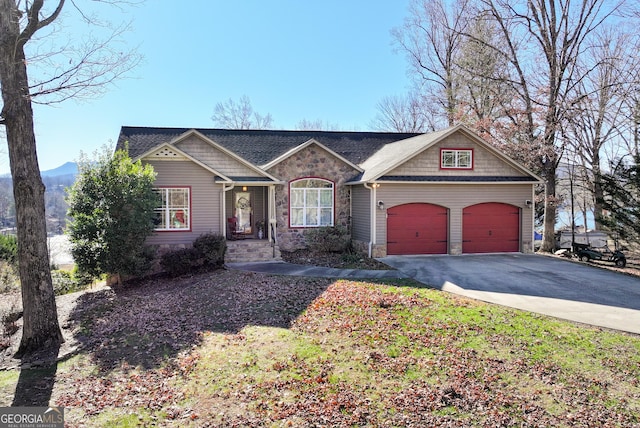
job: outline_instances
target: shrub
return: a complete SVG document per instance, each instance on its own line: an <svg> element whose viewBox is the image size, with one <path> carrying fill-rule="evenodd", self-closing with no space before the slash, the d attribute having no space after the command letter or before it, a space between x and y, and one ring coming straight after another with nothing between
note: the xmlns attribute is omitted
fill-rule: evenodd
<svg viewBox="0 0 640 428"><path fill-rule="evenodd" d="M203 261L204 265L213 269L222 267L224 263L224 257L227 249L225 237L219 234L204 234L197 238L193 243L193 247L201 256L204 260Z"/></svg>
<svg viewBox="0 0 640 428"><path fill-rule="evenodd" d="M172 251L163 254L160 261L163 270L173 277L183 275L192 271L195 264L197 264L197 251L193 248L186 248Z"/></svg>
<svg viewBox="0 0 640 428"><path fill-rule="evenodd" d="M0 351L4 351L11 346L11 336L18 331L19 327L17 322L23 315L20 293L13 293L2 296L4 297L0 306Z"/></svg>
<svg viewBox="0 0 640 428"><path fill-rule="evenodd" d="M51 273L54 290L55 295L61 295L71 293L85 289L93 282L93 278L85 274L79 274L76 267L74 271L60 270L52 270Z"/></svg>
<svg viewBox="0 0 640 428"><path fill-rule="evenodd" d="M13 264L5 260L0 259L0 293L20 292L20 285L19 276L17 271L17 267Z"/></svg>
<svg viewBox="0 0 640 428"><path fill-rule="evenodd" d="M17 240L16 236L12 235L0 235L0 260L3 260L13 265L15 265L17 261Z"/></svg>
<svg viewBox="0 0 640 428"><path fill-rule="evenodd" d="M164 271L171 276L179 276L189 273L213 270L222 267L224 263L224 257L226 250L226 240L222 235L212 234L204 234L195 240L192 247L177 250L165 253L161 258L160 263Z"/></svg>
<svg viewBox="0 0 640 428"><path fill-rule="evenodd" d="M305 238L310 250L317 252L344 252L350 247L351 237L346 228L342 226L334 226L332 227L323 227L315 229L311 229L305 232Z"/></svg>
<svg viewBox="0 0 640 428"><path fill-rule="evenodd" d="M90 274L82 270L75 264L71 274L79 286L84 287L88 286L92 284L95 278Z"/></svg>
<svg viewBox="0 0 640 428"><path fill-rule="evenodd" d="M83 271L95 276L106 273L112 274L140 276L150 269L153 257L145 243L146 238L153 233L157 207L160 201L159 196L154 190L155 174L151 165L143 164L139 161L133 162L125 151L119 150L112 154L107 149L94 161L84 158L79 162L79 175L68 194L69 214L72 219L68 226L68 232L72 245L72 254L77 264Z"/></svg>

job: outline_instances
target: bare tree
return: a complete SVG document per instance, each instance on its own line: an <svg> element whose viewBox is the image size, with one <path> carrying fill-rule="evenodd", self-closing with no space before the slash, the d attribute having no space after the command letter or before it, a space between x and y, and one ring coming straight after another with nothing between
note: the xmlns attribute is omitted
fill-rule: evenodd
<svg viewBox="0 0 640 428"><path fill-rule="evenodd" d="M295 130L305 130L310 131L314 130L319 131L317 130L330 131L338 131L341 127L337 124L331 124L328 122L321 119L311 120L305 119L301 119L296 125Z"/></svg>
<svg viewBox="0 0 640 428"><path fill-rule="evenodd" d="M111 31L103 43L93 41L75 50L53 47L41 42L52 35L52 24L58 20L65 5L65 0L0 0L0 81L3 105L0 115L0 124L5 126L14 192L17 228L19 267L23 304L23 335L17 354L21 356L41 349L56 348L63 340L58 323L47 248L45 216L44 189L36 152L32 104L36 96L42 98L44 102L53 102L84 95L94 95L97 90L120 76L136 63L137 56L128 54L117 54L106 49L124 29ZM28 79L27 64L48 62L49 66L41 67L33 80ZM28 43L35 44L29 57L25 54ZM80 14L88 22L96 23L91 16ZM72 1L70 10L80 11Z"/></svg>
<svg viewBox="0 0 640 428"><path fill-rule="evenodd" d="M380 131L403 132L424 132L436 130L436 125L432 120L437 114L433 109L434 105L424 101L424 98L415 93L410 93L404 96L387 96L383 98L378 102L377 107L378 112L371 124L372 128Z"/></svg>
<svg viewBox="0 0 640 428"><path fill-rule="evenodd" d="M504 145L504 141L510 139L510 120L514 116L513 100L515 95L510 86L503 83L509 79L510 72L508 63L504 57L495 53L492 46L504 46L503 39L495 23L480 16L471 17L467 26L467 36L462 39L456 63L456 73L460 88L458 104L455 120L472 128L487 140L498 145Z"/></svg>
<svg viewBox="0 0 640 428"><path fill-rule="evenodd" d="M269 129L272 125L273 120L271 114L262 115L255 111L248 96L243 95L237 103L231 99L225 102L221 102L217 103L214 109L214 113L211 118L217 127L228 129Z"/></svg>
<svg viewBox="0 0 640 428"><path fill-rule="evenodd" d="M575 100L570 106L565 127L567 144L585 170L586 187L590 189L595 221L598 229L602 227L600 220L603 215L603 180L602 163L605 146L619 146L620 138L627 128L625 113L626 98L636 84L634 74L639 65L635 55L638 45L632 33L622 32L617 28L607 28L599 31L593 45L586 49L579 62L579 66L586 77L575 85ZM616 150L608 161L612 162L621 156Z"/></svg>
<svg viewBox="0 0 640 428"><path fill-rule="evenodd" d="M566 118L569 104L572 100L572 89L586 76L579 73L577 61L592 39L594 31L610 18L619 5L600 0L480 0L486 18L495 22L502 34L505 46L495 46L488 42L497 54L507 59L513 71L513 77L503 83L515 89L522 114L518 122L526 145L524 150L531 154L545 182L544 227L542 251L552 251L554 247L554 231L557 211L556 182L556 170L563 151L562 140L558 138L562 123Z"/></svg>
<svg viewBox="0 0 640 428"><path fill-rule="evenodd" d="M428 98L440 105L445 114L446 123L450 126L455 123L455 113L458 105L459 89L456 77L456 62L468 22L467 13L469 0L457 0L450 2L443 0L413 0L410 6L409 15L402 27L393 30L392 34L401 51L406 53L410 69L416 77L417 83Z"/></svg>

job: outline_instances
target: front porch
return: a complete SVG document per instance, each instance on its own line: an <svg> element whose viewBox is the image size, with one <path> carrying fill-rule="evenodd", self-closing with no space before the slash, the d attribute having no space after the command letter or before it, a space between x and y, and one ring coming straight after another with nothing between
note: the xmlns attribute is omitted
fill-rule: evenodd
<svg viewBox="0 0 640 428"><path fill-rule="evenodd" d="M270 219L275 218L274 184L264 185L263 183L237 182L232 186L225 189L224 206L225 221L226 225L227 251L225 257L225 262L246 262L280 260L280 252L277 244L275 227L271 227Z"/></svg>

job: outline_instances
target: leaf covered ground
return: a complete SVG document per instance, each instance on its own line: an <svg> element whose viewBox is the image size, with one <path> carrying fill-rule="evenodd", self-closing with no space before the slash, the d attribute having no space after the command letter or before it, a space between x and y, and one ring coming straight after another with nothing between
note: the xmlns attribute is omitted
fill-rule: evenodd
<svg viewBox="0 0 640 428"><path fill-rule="evenodd" d="M65 324L82 345L80 352L46 372L9 370L0 374L1 405L10 405L19 392L40 390L41 399L66 407L68 426L178 426L275 427L368 426L372 427L437 426L505 426L627 427L640 426L640 337L592 328L456 297L409 282L382 283L275 276L219 271L191 277L152 280L121 290L104 289L77 299Z"/></svg>

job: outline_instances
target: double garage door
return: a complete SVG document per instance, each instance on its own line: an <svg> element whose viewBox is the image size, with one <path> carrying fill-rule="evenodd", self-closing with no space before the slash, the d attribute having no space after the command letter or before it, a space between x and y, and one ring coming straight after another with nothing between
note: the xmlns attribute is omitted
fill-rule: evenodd
<svg viewBox="0 0 640 428"><path fill-rule="evenodd" d="M448 230L449 226L448 209L438 205L422 203L411 203L390 208L387 212L387 251L388 255L413 254L446 254L448 250ZM463 211L462 237L462 253L515 252L519 251L520 235L520 212L518 207L501 203L483 203L467 207Z"/></svg>

